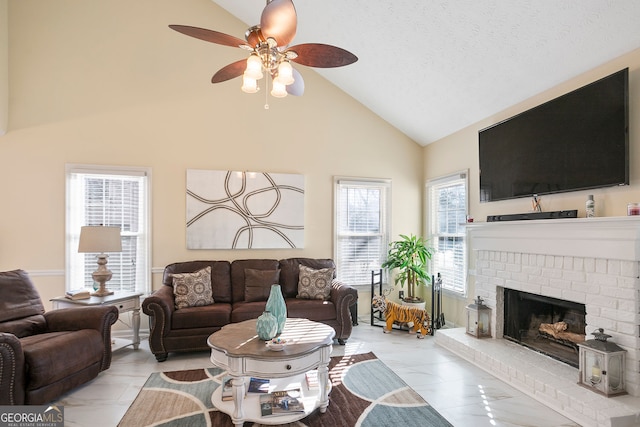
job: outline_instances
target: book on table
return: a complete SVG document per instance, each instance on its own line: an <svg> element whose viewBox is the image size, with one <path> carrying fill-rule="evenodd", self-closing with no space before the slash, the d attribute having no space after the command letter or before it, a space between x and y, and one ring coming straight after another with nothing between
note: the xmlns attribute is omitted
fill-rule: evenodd
<svg viewBox="0 0 640 427"><path fill-rule="evenodd" d="M82 288L83 289L70 290L65 292L65 297L72 300L76 300L87 299L91 297L89 290Z"/></svg>
<svg viewBox="0 0 640 427"><path fill-rule="evenodd" d="M249 385L247 389L247 393L268 393L270 385L270 379L264 379L251 377L250 380Z"/></svg>
<svg viewBox="0 0 640 427"><path fill-rule="evenodd" d="M280 391L276 391L266 394L260 396L260 405L261 415L264 417L281 416L304 412L304 406L302 400L301 390L297 388L295 389Z"/></svg>
<svg viewBox="0 0 640 427"><path fill-rule="evenodd" d="M230 375L226 375L223 377L222 386L222 390L221 397L222 401L228 401L233 400L233 393L232 378Z"/></svg>
<svg viewBox="0 0 640 427"><path fill-rule="evenodd" d="M319 388L318 377L318 371L315 369L309 371L305 373L305 377L307 386L310 390L318 389Z"/></svg>

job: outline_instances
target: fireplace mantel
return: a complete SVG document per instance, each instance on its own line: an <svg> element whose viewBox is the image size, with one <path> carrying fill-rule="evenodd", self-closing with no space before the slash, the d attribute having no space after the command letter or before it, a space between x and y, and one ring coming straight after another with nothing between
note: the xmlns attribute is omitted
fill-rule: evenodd
<svg viewBox="0 0 640 427"><path fill-rule="evenodd" d="M482 250L578 257L615 259L627 261L640 261L640 216L629 216L627 217L612 217L578 218L494 222L472 223L466 224L472 250Z"/></svg>
<svg viewBox="0 0 640 427"><path fill-rule="evenodd" d="M640 295L640 216L534 220L503 222L467 223L467 229L476 295L481 296L492 310L492 339L480 340L467 335L464 328L442 329L436 333L437 342L583 426L636 426L640 415L640 339L638 335ZM585 305L585 330L586 334L603 327L616 343L626 350L625 388L630 395L620 399L600 396L577 384L578 376L577 369L503 339L505 289L515 290L556 298Z"/></svg>

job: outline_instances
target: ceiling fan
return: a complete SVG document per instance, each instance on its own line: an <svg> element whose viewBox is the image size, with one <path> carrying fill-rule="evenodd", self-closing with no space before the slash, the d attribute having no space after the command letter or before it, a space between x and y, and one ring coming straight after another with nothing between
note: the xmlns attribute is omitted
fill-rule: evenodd
<svg viewBox="0 0 640 427"><path fill-rule="evenodd" d="M355 62L359 59L353 54L339 47L317 43L306 43L293 46L288 46L296 35L297 25L297 14L292 0L268 0L262 12L260 24L248 28L245 34L245 40L216 31L196 27L180 25L169 25L170 28L183 34L217 44L245 49L251 53L248 59L243 59L232 63L222 68L213 75L211 83L220 83L243 75L242 91L249 93L258 92L257 81L263 78L263 71L271 77L273 86L271 94L276 97L283 97L288 94L299 96L304 93L304 82L299 72L291 66L290 62L312 67L329 68L345 66Z"/></svg>

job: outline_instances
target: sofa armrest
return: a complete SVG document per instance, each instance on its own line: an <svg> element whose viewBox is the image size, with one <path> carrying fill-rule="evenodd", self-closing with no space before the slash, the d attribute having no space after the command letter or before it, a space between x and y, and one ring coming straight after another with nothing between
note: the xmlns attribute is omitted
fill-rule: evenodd
<svg viewBox="0 0 640 427"><path fill-rule="evenodd" d="M24 375L25 371L24 362L24 356L21 343L17 337L13 334L0 332L0 405L23 405L25 393Z"/></svg>
<svg viewBox="0 0 640 427"><path fill-rule="evenodd" d="M355 288L336 279L332 280L332 288L330 292L330 298L336 308L337 321L341 325L344 336L349 336L352 328L352 320L350 311L350 307L356 303L358 299L358 294Z"/></svg>
<svg viewBox="0 0 640 427"><path fill-rule="evenodd" d="M44 314L47 326L47 332L53 332L72 331L84 329L92 329L96 330L100 333L104 345L101 366L101 371L108 369L110 366L112 356L111 343L111 327L117 320L120 314L116 306L91 306L90 307L74 308L67 308L49 311Z"/></svg>
<svg viewBox="0 0 640 427"><path fill-rule="evenodd" d="M161 287L145 298L142 304L142 311L149 316L150 329L149 338L149 343L152 353L165 355L166 353L164 346L164 338L170 331L172 316L175 310L175 305L173 292L173 288L163 284Z"/></svg>

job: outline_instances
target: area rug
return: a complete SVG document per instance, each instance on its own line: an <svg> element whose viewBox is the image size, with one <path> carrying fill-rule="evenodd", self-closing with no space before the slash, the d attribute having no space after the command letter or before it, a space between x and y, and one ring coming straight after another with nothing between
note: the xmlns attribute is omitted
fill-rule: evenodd
<svg viewBox="0 0 640 427"><path fill-rule="evenodd" d="M379 427L383 426L422 427L446 427L452 425L428 404L425 400L372 353L332 358L329 367L332 386L329 406L324 414L317 411L289 426L296 427ZM211 403L211 393L220 385L225 372L217 368L202 369L156 373L152 374L118 425L120 427L160 426L167 427L234 427L230 417L216 410ZM260 424L246 422L243 427L254 427Z"/></svg>

